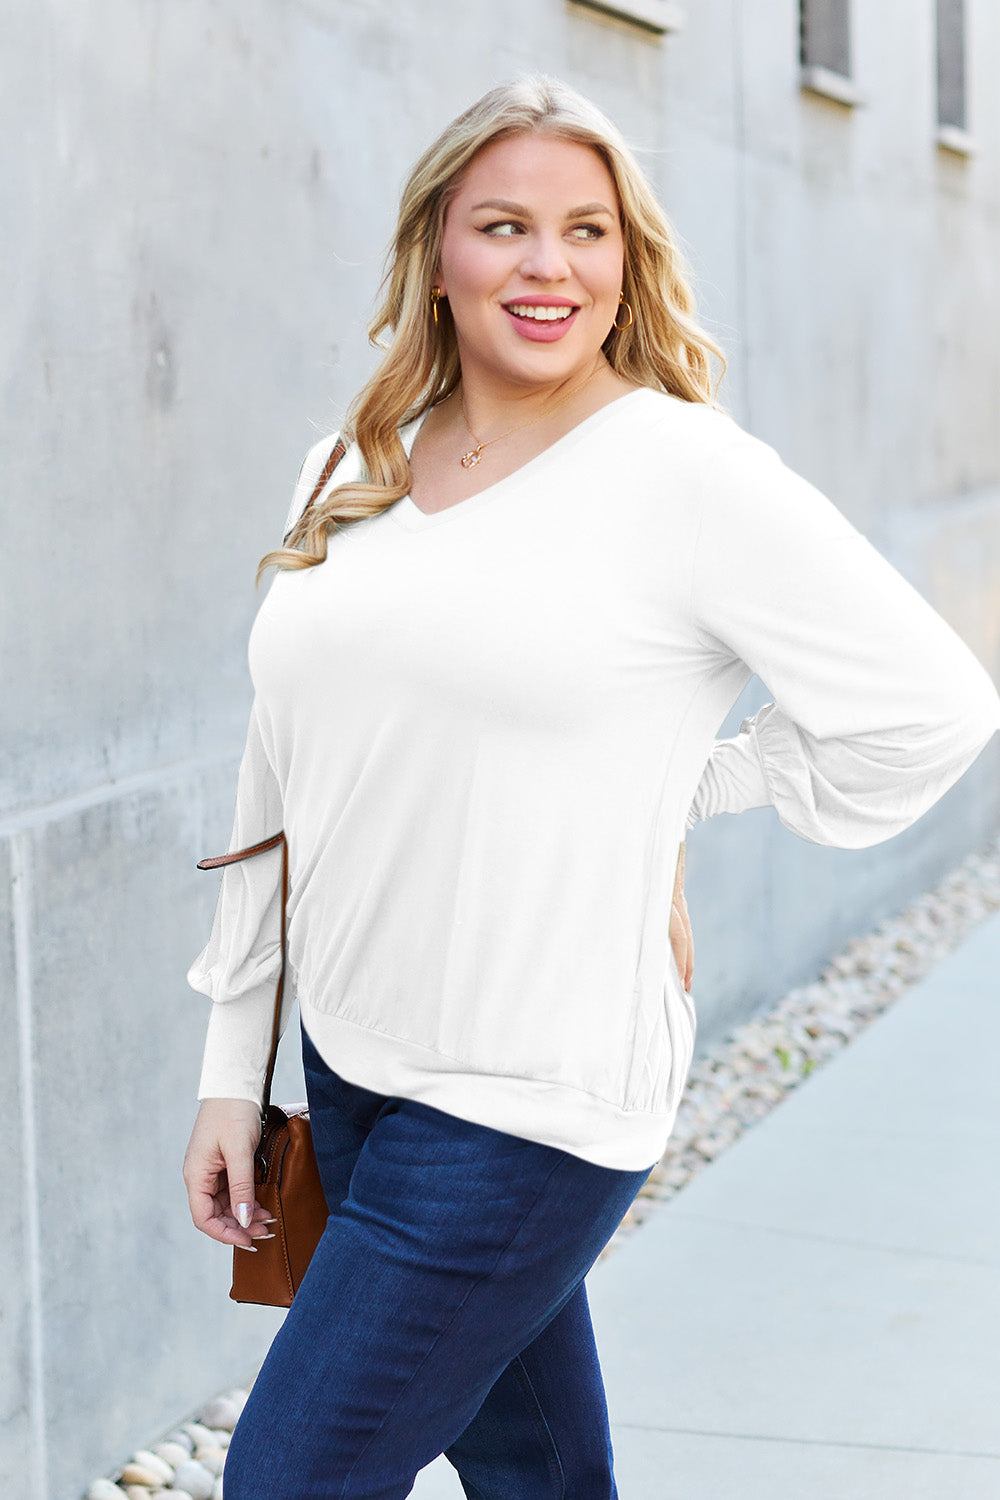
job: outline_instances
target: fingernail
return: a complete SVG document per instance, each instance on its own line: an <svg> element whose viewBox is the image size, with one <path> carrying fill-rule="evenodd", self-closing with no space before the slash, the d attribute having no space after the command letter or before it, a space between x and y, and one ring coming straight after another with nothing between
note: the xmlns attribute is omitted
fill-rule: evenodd
<svg viewBox="0 0 1000 1500"><path fill-rule="evenodd" d="M263 1235L255 1236L257 1240L271 1239L276 1237L274 1233L270 1233Z"/></svg>
<svg viewBox="0 0 1000 1500"><path fill-rule="evenodd" d="M273 1224L278 1222L277 1217L270 1217L260 1222L267 1224Z"/></svg>
<svg viewBox="0 0 1000 1500"><path fill-rule="evenodd" d="M237 1205L236 1216L241 1227L245 1229L249 1227L252 1219L253 1205L249 1203L241 1203Z"/></svg>
<svg viewBox="0 0 1000 1500"><path fill-rule="evenodd" d="M234 1248L241 1248L256 1253L256 1246L247 1246L242 1244L238 1242L234 1242Z"/></svg>

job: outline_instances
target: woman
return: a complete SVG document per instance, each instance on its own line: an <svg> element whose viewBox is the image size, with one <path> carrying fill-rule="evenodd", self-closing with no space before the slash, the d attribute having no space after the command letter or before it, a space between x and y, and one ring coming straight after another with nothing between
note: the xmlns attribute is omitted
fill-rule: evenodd
<svg viewBox="0 0 1000 1500"><path fill-rule="evenodd" d="M404 191L387 293L372 332L393 334L387 355L351 410L348 450L314 504L304 509L337 435L308 453L289 515L286 544L261 562L279 568L250 636L255 699L239 780L232 850L285 829L292 860L289 939L313 1128L331 1216L311 1266L255 1384L226 1460L226 1500L405 1497L419 1469L445 1451L472 1497L615 1496L603 1389L583 1280L664 1149L694 1047L690 934L681 891L684 831L704 816L772 804L784 825L808 841L857 849L906 829L956 781L1000 726L1000 700L982 667L953 631L826 498L714 405L708 377L714 346L692 319L692 300L670 228L620 134L592 105L555 81L537 77L493 90L451 125L418 163ZM215 1239L248 1249L267 1230L250 1173L277 961L278 854L229 867L210 940L188 977L214 1000L186 1174L195 1224ZM754 671L776 696L727 741L712 736Z"/></svg>

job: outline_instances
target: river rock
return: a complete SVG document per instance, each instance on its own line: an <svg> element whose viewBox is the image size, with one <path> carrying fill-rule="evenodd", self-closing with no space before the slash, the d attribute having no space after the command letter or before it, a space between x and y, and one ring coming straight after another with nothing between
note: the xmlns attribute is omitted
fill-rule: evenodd
<svg viewBox="0 0 1000 1500"><path fill-rule="evenodd" d="M208 1429L223 1429L232 1433L241 1412L235 1402L224 1396L219 1396L208 1402L200 1414L199 1421Z"/></svg>
<svg viewBox="0 0 1000 1500"><path fill-rule="evenodd" d="M121 1482L122 1486L137 1486L149 1489L161 1488L163 1484L163 1475L158 1471L138 1462L129 1462L122 1468Z"/></svg>
<svg viewBox="0 0 1000 1500"><path fill-rule="evenodd" d="M169 1485L173 1477L174 1466L167 1462L159 1455L146 1449L140 1449L134 1453L131 1462L140 1465L154 1474L159 1476L159 1487Z"/></svg>
<svg viewBox="0 0 1000 1500"><path fill-rule="evenodd" d="M201 1463L214 1476L221 1474L225 1463L226 1451L217 1445L196 1448L194 1459Z"/></svg>
<svg viewBox="0 0 1000 1500"><path fill-rule="evenodd" d="M192 1440L194 1448L201 1446L214 1446L214 1437L210 1429L198 1420L184 1424L184 1430Z"/></svg>
<svg viewBox="0 0 1000 1500"><path fill-rule="evenodd" d="M174 1478L175 1489L187 1491L192 1500L210 1500L216 1476L203 1464L198 1460L191 1458L177 1468Z"/></svg>
<svg viewBox="0 0 1000 1500"><path fill-rule="evenodd" d="M152 1451L173 1469L191 1456L191 1447L172 1440L168 1440L157 1445Z"/></svg>
<svg viewBox="0 0 1000 1500"><path fill-rule="evenodd" d="M86 1500L123 1500L123 1491L118 1485L106 1478L97 1478L90 1486L86 1494Z"/></svg>

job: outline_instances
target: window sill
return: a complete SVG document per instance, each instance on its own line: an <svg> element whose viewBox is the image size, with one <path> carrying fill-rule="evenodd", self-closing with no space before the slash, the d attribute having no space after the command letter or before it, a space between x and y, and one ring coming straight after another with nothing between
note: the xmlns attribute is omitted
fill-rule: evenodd
<svg viewBox="0 0 1000 1500"><path fill-rule="evenodd" d="M938 148L962 156L969 157L976 154L978 147L977 142L971 134L961 127L948 124L940 124L937 128L935 140Z"/></svg>
<svg viewBox="0 0 1000 1500"><path fill-rule="evenodd" d="M802 67L800 75L800 86L803 91L817 95L848 107L855 107L863 105L865 101L850 78L824 67L812 65Z"/></svg>
<svg viewBox="0 0 1000 1500"><path fill-rule="evenodd" d="M594 10L619 20L627 21L657 35L681 30L685 20L683 8L672 0L571 0L575 8Z"/></svg>

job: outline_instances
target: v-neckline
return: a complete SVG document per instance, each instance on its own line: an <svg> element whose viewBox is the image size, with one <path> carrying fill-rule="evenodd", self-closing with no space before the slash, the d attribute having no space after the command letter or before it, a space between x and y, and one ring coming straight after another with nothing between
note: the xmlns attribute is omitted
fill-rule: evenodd
<svg viewBox="0 0 1000 1500"><path fill-rule="evenodd" d="M507 475L462 500L435 512L425 512L414 503L409 492L388 507L386 513L407 530L413 532L428 530L464 515L475 513L506 487L515 484L541 467L567 443L583 435L586 430L620 406L641 394L645 394L648 388L640 386L614 398L583 419L537 454ZM400 435L408 459L419 430L428 413L424 412L401 430Z"/></svg>

